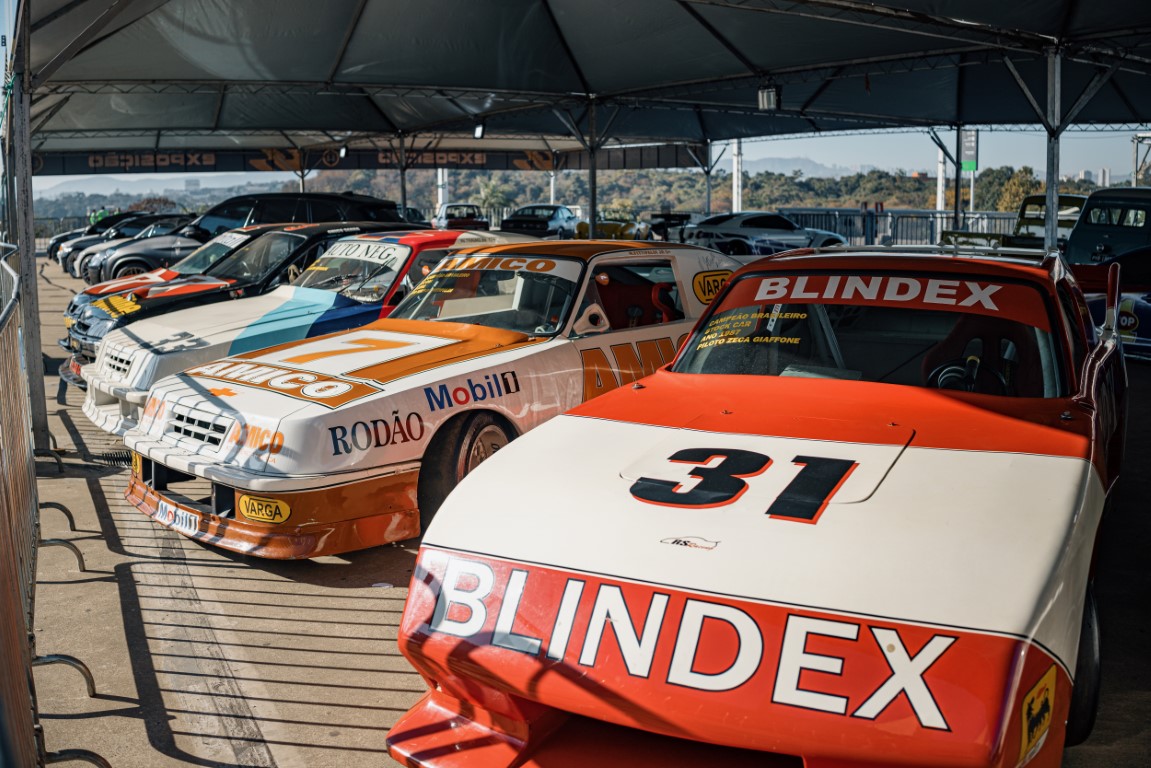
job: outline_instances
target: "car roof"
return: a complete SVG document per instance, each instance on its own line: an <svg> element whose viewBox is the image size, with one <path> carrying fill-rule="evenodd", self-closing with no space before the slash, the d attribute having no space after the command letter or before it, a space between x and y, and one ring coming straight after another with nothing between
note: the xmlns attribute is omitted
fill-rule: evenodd
<svg viewBox="0 0 1151 768"><path fill-rule="evenodd" d="M1065 278L1068 272L1062 260L1055 254L1048 254L1040 249L999 249L956 246L874 246L792 250L770 255L747 264L737 272L733 279L745 273L766 270L841 270L855 272L874 270L918 270L934 272L973 273L1016 278L1048 284Z"/></svg>
<svg viewBox="0 0 1151 768"><path fill-rule="evenodd" d="M458 248L478 248L504 244L533 243L542 242L539 237L497 231L450 229L418 228L407 231L389 232L366 232L347 236L345 240L369 240L375 242L389 242L424 248L443 246L454 246Z"/></svg>
<svg viewBox="0 0 1151 768"><path fill-rule="evenodd" d="M649 255L653 256L666 255L671 252L694 253L716 253L710 250L687 244L650 241L606 240L584 240L572 241L534 240L529 242L498 245L484 245L461 249L459 255L482 253L505 255L514 255L519 254L564 257L587 261L602 254L621 252L633 252L639 255Z"/></svg>
<svg viewBox="0 0 1151 768"><path fill-rule="evenodd" d="M308 223L302 222L282 225L282 230L307 237L319 236L337 233L344 233L351 235L364 232L403 231L415 229L420 226L407 222L333 221L329 222Z"/></svg>
<svg viewBox="0 0 1151 768"><path fill-rule="evenodd" d="M1097 190L1089 194L1089 199L1093 201L1100 199L1119 199L1142 200L1151 199L1151 187L1119 187Z"/></svg>

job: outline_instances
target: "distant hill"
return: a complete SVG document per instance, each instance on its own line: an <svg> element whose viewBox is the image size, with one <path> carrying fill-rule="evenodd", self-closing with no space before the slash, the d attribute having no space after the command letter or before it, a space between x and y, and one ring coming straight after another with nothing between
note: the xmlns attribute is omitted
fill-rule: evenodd
<svg viewBox="0 0 1151 768"><path fill-rule="evenodd" d="M744 159L744 171L751 175L764 172L792 175L795 171L799 170L804 178L840 178L858 173L865 173L876 166L867 165L853 168L838 165L828 166L805 157L772 157L753 160ZM724 164L730 169L730 158L726 157L720 162Z"/></svg>
<svg viewBox="0 0 1151 768"><path fill-rule="evenodd" d="M67 194L106 195L119 194L143 196L163 194L168 191L186 192L186 180L197 180L201 189L238 187L253 184L261 186L270 185L278 186L295 180L295 174L269 172L265 173L221 173L190 176L161 174L139 174L129 178L113 175L102 176L70 177L65 180L54 182L52 177L34 177L34 197L51 199Z"/></svg>

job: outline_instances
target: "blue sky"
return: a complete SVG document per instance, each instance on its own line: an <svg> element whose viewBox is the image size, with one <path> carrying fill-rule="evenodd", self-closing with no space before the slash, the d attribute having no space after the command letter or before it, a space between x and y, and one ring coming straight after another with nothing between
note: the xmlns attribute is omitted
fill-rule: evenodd
<svg viewBox="0 0 1151 768"><path fill-rule="evenodd" d="M938 151L926 132L755 140L745 140L743 147L745 159L768 157L806 157L826 165L839 165L851 168L862 165L871 165L888 170L927 171L934 175ZM1060 173L1064 175L1084 170L1096 173L1103 167L1109 167L1113 176L1131 175L1133 163L1132 131L1085 131L1067 130L1061 138ZM1018 168L1027 164L1042 175L1046 166L1046 140L1044 130L1038 128L1032 131L981 131L979 139L979 169L1008 166ZM940 140L954 152L955 132L939 131Z"/></svg>

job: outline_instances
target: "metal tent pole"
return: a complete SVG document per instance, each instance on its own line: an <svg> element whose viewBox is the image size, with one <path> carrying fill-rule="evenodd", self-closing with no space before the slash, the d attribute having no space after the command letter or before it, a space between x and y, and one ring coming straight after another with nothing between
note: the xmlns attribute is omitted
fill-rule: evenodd
<svg viewBox="0 0 1151 768"><path fill-rule="evenodd" d="M16 200L8 203L17 205L16 242L20 247L20 262L19 269L21 288L22 335L25 373L29 387L33 448L36 453L49 453L51 449L47 417L36 265L36 252L32 198L30 132L31 95L28 89L28 59L30 46L26 36L20 47L20 54L14 62L14 76L12 82L12 136L15 155L13 165L6 170L15 177ZM23 35L28 36L28 24L23 25Z"/></svg>
<svg viewBox="0 0 1151 768"><path fill-rule="evenodd" d="M1054 48L1047 51L1047 127L1046 189L1045 210L1044 249L1049 252L1058 248L1058 214L1059 152L1062 114L1061 105L1061 57Z"/></svg>

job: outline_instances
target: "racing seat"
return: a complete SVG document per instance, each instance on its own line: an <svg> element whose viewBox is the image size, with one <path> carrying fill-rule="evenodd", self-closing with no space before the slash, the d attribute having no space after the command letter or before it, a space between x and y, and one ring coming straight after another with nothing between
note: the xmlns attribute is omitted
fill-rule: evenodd
<svg viewBox="0 0 1151 768"><path fill-rule="evenodd" d="M653 285L651 292L651 301L660 317L658 322L664 323L673 322L684 318L684 313L676 308L672 292L675 286L671 283L661 282Z"/></svg>
<svg viewBox="0 0 1151 768"><path fill-rule="evenodd" d="M973 314L961 315L947 336L926 352L922 361L921 370L925 386L990 394L1025 397L1042 397L1044 393L1042 366L1034 330L1020 323L1003 319Z"/></svg>

